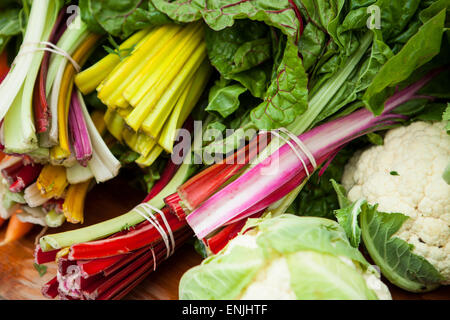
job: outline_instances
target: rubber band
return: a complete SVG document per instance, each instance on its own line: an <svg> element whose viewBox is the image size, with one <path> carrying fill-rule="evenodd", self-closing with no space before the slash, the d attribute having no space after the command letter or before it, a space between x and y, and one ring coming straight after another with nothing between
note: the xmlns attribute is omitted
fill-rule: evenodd
<svg viewBox="0 0 450 320"><path fill-rule="evenodd" d="M175 241L173 233L169 224L165 216L164 212L152 206L148 203L143 203L142 206L146 207L150 210L151 210L155 211L159 213L166 227L166 231L167 229L169 231L169 235L171 242L172 246L172 250L170 254L171 256L175 251ZM156 221L157 221L156 217L155 220Z"/></svg>
<svg viewBox="0 0 450 320"><path fill-rule="evenodd" d="M135 208L136 211L150 223L154 226L161 235L165 244L167 251L166 259L170 257L175 251L175 240L171 229L163 212L157 208L154 207L147 203L143 203ZM159 213L166 227L167 233L158 221L153 212Z"/></svg>
<svg viewBox="0 0 450 320"><path fill-rule="evenodd" d="M306 145L294 134L287 129L285 128L280 128L279 130L287 135L293 140L295 141L300 148L305 154L307 156L314 168L316 170L318 166L315 158L312 153Z"/></svg>
<svg viewBox="0 0 450 320"><path fill-rule="evenodd" d="M60 55L64 57L69 61L71 62L76 71L76 72L80 72L81 68L77 62L64 50L58 47L52 43L47 41L44 41L40 42L27 42L22 44L22 46L36 45L34 46L37 46L31 50L22 52L16 57L19 57L23 55L28 54L34 53L38 51L45 51ZM39 45L45 45L46 47L37 47ZM49 48L46 46L50 46L52 48Z"/></svg>
<svg viewBox="0 0 450 320"><path fill-rule="evenodd" d="M282 140L285 141L294 152L301 162L309 179L311 174L307 165L303 158L296 148L291 142L291 141L282 136L280 132L285 134L293 140L309 160L313 167L315 172L317 168L317 162L312 153L302 141L295 135L286 128L279 128L279 129L267 131L268 130L261 130L259 134L269 133L274 135L278 137Z"/></svg>
<svg viewBox="0 0 450 320"><path fill-rule="evenodd" d="M153 246L152 248L151 246L152 257L153 255L154 266L153 271L156 271L157 265L156 260L156 256L154 250Z"/></svg>
<svg viewBox="0 0 450 320"><path fill-rule="evenodd" d="M144 217L148 222L154 226L161 235L165 244L167 251L166 259L170 256L171 249L167 234L163 229L157 220L155 222L155 218L152 212L148 212L148 209L144 208L143 205L139 205L141 206L136 207L136 209L140 215Z"/></svg>

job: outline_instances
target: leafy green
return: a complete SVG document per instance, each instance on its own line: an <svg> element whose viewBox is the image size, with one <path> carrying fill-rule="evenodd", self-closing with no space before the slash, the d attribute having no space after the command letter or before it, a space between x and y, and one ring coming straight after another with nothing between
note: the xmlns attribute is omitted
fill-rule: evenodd
<svg viewBox="0 0 450 320"><path fill-rule="evenodd" d="M113 0L98 1L90 0L80 0L79 3L82 19L88 26L91 31L97 33L108 33L117 37L126 38L134 32L141 29L152 26L166 24L172 21L167 16L159 11L153 6L152 1L132 0L123 0L119 1Z"/></svg>
<svg viewBox="0 0 450 320"><path fill-rule="evenodd" d="M208 56L212 64L220 73L223 78L227 80L235 80L251 91L254 96L262 98L267 88L270 78L271 64L264 64L271 59L272 51L272 43L269 34L269 28L262 23L245 20L239 20L232 26L223 30L217 31L205 27L205 39L207 47Z"/></svg>
<svg viewBox="0 0 450 320"><path fill-rule="evenodd" d="M0 54L4 49L11 37L15 36L21 33L22 30L20 20L20 9L16 8L11 8L4 10L0 10Z"/></svg>
<svg viewBox="0 0 450 320"><path fill-rule="evenodd" d="M294 42L288 39L281 64L278 68L276 78L272 82L266 94L264 102L252 111L251 116L251 120L258 128L265 129L274 129L292 124L295 118L305 112L308 107L308 78L298 53L297 47Z"/></svg>
<svg viewBox="0 0 450 320"><path fill-rule="evenodd" d="M450 163L449 163L446 168L443 174L443 178L446 183L450 185Z"/></svg>
<svg viewBox="0 0 450 320"><path fill-rule="evenodd" d="M261 21L270 26L273 26L283 31L284 34L295 38L299 32L300 24L295 12L295 8L291 4L289 0L280 0L276 1L268 0L235 1L223 0L193 0L189 1L181 0L153 0L153 3L157 9L166 14L172 19L179 22L191 22L203 18L210 28L217 31L232 26L237 19L243 19L247 18L251 20Z"/></svg>
<svg viewBox="0 0 450 320"><path fill-rule="evenodd" d="M319 115L316 119L316 123L320 122L340 110L345 106L353 102L361 99L365 91L371 84L377 74L382 67L393 55L393 54L388 45L376 37L373 41L372 47L368 55L359 62L350 76Z"/></svg>
<svg viewBox="0 0 450 320"><path fill-rule="evenodd" d="M223 118L226 118L232 114L238 109L240 105L239 96L248 90L245 87L238 83L230 84L228 86L227 82L219 81L211 88L209 95L209 103L206 110L210 112L216 112L220 114Z"/></svg>
<svg viewBox="0 0 450 320"><path fill-rule="evenodd" d="M321 56L326 48L328 35L330 34L334 34L340 20L341 13L345 3L345 1L341 0L325 1L321 0L308 0L304 1L297 1L299 9L304 17L306 18L304 31L299 40L299 50L303 58L305 69L308 70L316 64L316 62L320 60Z"/></svg>
<svg viewBox="0 0 450 320"><path fill-rule="evenodd" d="M321 175L317 172L311 177L296 199L286 212L302 216L308 216L321 217L333 219L334 217L333 211L339 209L339 201L333 186L330 182L332 179L340 181L344 172L344 168L347 162L353 154L353 148L349 147L341 150L331 163Z"/></svg>
<svg viewBox="0 0 450 320"><path fill-rule="evenodd" d="M47 272L47 266L43 265L38 265L37 263L33 263L33 266L38 273L40 277L43 277Z"/></svg>
<svg viewBox="0 0 450 320"><path fill-rule="evenodd" d="M334 213L339 223L345 231L349 240L353 247L358 248L361 240L361 230L359 226L359 216L362 210L362 206L368 205L366 201L362 199L354 203L351 203L346 196L346 192L343 186L339 185L335 180L331 180L331 182L335 191L338 196L339 202L341 209L335 210Z"/></svg>
<svg viewBox="0 0 450 320"><path fill-rule="evenodd" d="M111 35L110 36L109 34L108 39L113 48L111 48L107 46L103 46L103 47L107 53L116 55L119 57L120 61L122 61L126 58L131 55L131 54L134 50L136 46L136 45L131 46L130 48L120 49L120 47Z"/></svg>
<svg viewBox="0 0 450 320"><path fill-rule="evenodd" d="M447 103L447 106L445 111L442 117L442 120L447 122L446 129L448 134L450 134L450 103Z"/></svg>
<svg viewBox="0 0 450 320"><path fill-rule="evenodd" d="M410 40L405 45L398 54L393 57L381 68L364 94L363 100L368 108L376 114L380 114L384 108L384 104L387 99L395 90L393 86L407 79L417 69L429 61L440 52L446 14L446 10L442 10L439 14L428 20Z"/></svg>
<svg viewBox="0 0 450 320"><path fill-rule="evenodd" d="M382 136L380 134L376 133L370 133L366 135L368 139L372 144L380 146L384 144L384 140Z"/></svg>
<svg viewBox="0 0 450 320"><path fill-rule="evenodd" d="M344 229L349 239L351 244L356 248L358 248L361 240L361 230L359 226L358 218L362 210L362 206L367 205L366 200L360 200L342 209L336 210L335 213L337 219L339 223Z"/></svg>
<svg viewBox="0 0 450 320"><path fill-rule="evenodd" d="M413 246L402 240L394 235L401 227L408 217L399 213L387 213L379 212L376 205L374 206L367 205L362 207L361 220L362 237L365 245L371 257L380 268L384 276L392 283L405 290L413 292L423 292L430 291L438 287L443 278L440 274L424 257L412 253Z"/></svg>

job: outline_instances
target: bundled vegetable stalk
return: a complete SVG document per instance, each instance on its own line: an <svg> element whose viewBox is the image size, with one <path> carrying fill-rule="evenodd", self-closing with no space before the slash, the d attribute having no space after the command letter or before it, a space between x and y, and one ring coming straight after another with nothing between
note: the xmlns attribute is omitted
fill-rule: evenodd
<svg viewBox="0 0 450 320"><path fill-rule="evenodd" d="M182 212L187 215L187 220L199 239L227 239L238 233L230 227L223 229L224 234L219 233L220 229L230 224L236 228L242 227L239 221L266 209L276 214L285 212L314 171L323 165L322 173L334 157L348 142L374 131L388 128L400 120L406 120L405 116L395 114L395 110L403 104L414 104L417 100L428 101L433 100L433 95L424 95L419 91L437 75L432 73L420 81L407 87L403 82L408 80L412 73L438 55L441 49L446 15L445 7L435 5L420 12L423 24L393 53L380 37L380 33L367 31L360 36L358 45L351 55L337 56L342 63L334 72L321 79L310 78L312 87L307 110L296 116L287 112L281 113L276 103L280 103L283 95L293 98L292 94L300 92L302 82L298 82L299 88L294 84L289 84L289 70L294 68L294 54L289 54L291 49L288 41L283 59L278 70L282 71L282 77L276 79L277 89L270 87L269 92L276 91L266 101L252 111L254 125L262 124L268 129L286 124L287 130L282 128L271 132L276 135L271 144L260 156L260 160L243 175L219 186L214 186L210 194L202 194L200 190L204 188L205 180L192 181L179 188L177 194L165 199L174 212ZM337 119L307 131L311 127L336 113L344 106L348 107L333 117ZM403 66L403 72L394 76L391 70L396 69L402 60L409 63ZM428 46L417 49L424 39L428 39ZM388 99L398 88L398 84L404 89ZM292 91L284 91L279 88L284 85ZM225 240L220 247L215 246L213 253L222 248ZM396 9L387 4L385 11ZM352 112L364 106L369 109ZM282 133L287 134L287 139L282 137ZM285 108L290 105L286 101Z"/></svg>
<svg viewBox="0 0 450 320"><path fill-rule="evenodd" d="M305 183L311 173L331 159L349 142L368 133L388 128L400 120L406 120L407 117L393 112L396 108L409 101L416 99L415 93L428 83L436 74L431 74L420 81L397 93L387 101L383 115L376 117L369 111L364 109L355 112L349 115L318 126L298 137L290 136L290 143L285 145L237 179L222 188L216 187L209 195L205 195L199 198L198 184L187 183L179 188L177 194L172 196L167 199L176 210L183 209L187 215L187 220L199 239L205 239L220 228L229 224L237 222L263 210L277 211L277 202L301 185ZM245 190L252 190L251 194Z"/></svg>
<svg viewBox="0 0 450 320"><path fill-rule="evenodd" d="M86 228L66 233L49 235L44 236L40 241L40 245L36 247L35 260L37 264L45 264L56 260L58 264L58 275L42 288L43 295L49 298L74 299L102 300L121 299L141 282L165 260L169 257L192 236L192 231L187 225L185 219L181 220L175 215L170 212L169 208L164 208L164 197L170 194L192 174L192 165L188 162L180 166L169 161L161 177L143 203L126 215ZM104 240L91 241L95 238Z"/></svg>
<svg viewBox="0 0 450 320"><path fill-rule="evenodd" d="M8 167L4 169L9 191L15 193L20 205L26 205L23 211L29 213L29 220L44 226L58 227L66 220L73 223L83 223L83 208L85 196L94 179L99 183L117 176L120 165L106 146L99 131L104 131L104 124L98 121L93 122L80 92L73 88L75 74L86 61L99 39L99 35L91 34L79 16L69 23L69 15L62 1L46 1L33 1L23 42L9 72L0 86L0 93L4 98L0 104L2 122L1 127L2 132L1 141L3 152L17 157L25 160L21 179L11 180L8 173L14 167Z"/></svg>
<svg viewBox="0 0 450 320"><path fill-rule="evenodd" d="M96 89L100 99L108 108L105 118L108 129L115 138L124 143L141 156L135 162L144 167L152 165L163 151L172 153L176 132L184 123L199 99L209 79L211 69L207 61L202 24L194 23L183 26L170 24L140 31L133 35L120 46L116 45L117 49L96 64L77 75L75 81L82 93L87 94Z"/></svg>

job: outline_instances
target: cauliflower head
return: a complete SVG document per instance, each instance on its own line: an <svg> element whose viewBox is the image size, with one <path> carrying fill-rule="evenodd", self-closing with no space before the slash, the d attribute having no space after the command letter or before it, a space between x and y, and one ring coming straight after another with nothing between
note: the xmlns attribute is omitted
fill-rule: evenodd
<svg viewBox="0 0 450 320"><path fill-rule="evenodd" d="M234 239L218 254L207 259L200 265L188 271L181 279L179 293L180 299L209 300L257 300L336 299L340 300L391 299L390 290L381 282L379 272L368 264L359 251L350 245L342 228L335 221L319 218L285 215L280 217L251 221L246 229L253 228Z"/></svg>
<svg viewBox="0 0 450 320"><path fill-rule="evenodd" d="M450 284L450 187L444 180L442 176L450 160L450 137L447 133L443 122L430 123L424 122L415 122L408 126L396 128L388 131L382 146L375 146L361 152L357 152L349 162L345 169L342 180L342 184L347 191L349 200L354 201L365 199L371 204L378 204L380 211L391 213L401 213L409 217L402 227L395 235L414 246L413 252L427 259L441 274L445 279L442 284Z"/></svg>

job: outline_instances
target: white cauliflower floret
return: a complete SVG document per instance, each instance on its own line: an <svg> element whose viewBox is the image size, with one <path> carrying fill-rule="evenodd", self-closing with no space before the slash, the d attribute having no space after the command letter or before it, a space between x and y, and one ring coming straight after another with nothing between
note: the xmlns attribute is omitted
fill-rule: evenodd
<svg viewBox="0 0 450 320"><path fill-rule="evenodd" d="M413 252L426 258L446 279L444 284L450 284L450 187L444 180L442 176L450 160L450 138L445 129L445 124L441 122L436 123L416 122L411 125L390 130L386 135L384 145L372 147L362 152L357 152L347 165L343 176L342 183L348 192L348 198L352 201L365 199L372 204L379 204L379 211L391 213L402 213L410 217L396 235L414 246Z"/></svg>
<svg viewBox="0 0 450 320"><path fill-rule="evenodd" d="M284 257L273 260L265 269L260 271L255 279L246 289L240 298L240 300L296 300L296 296L291 287L290 273L286 259Z"/></svg>

